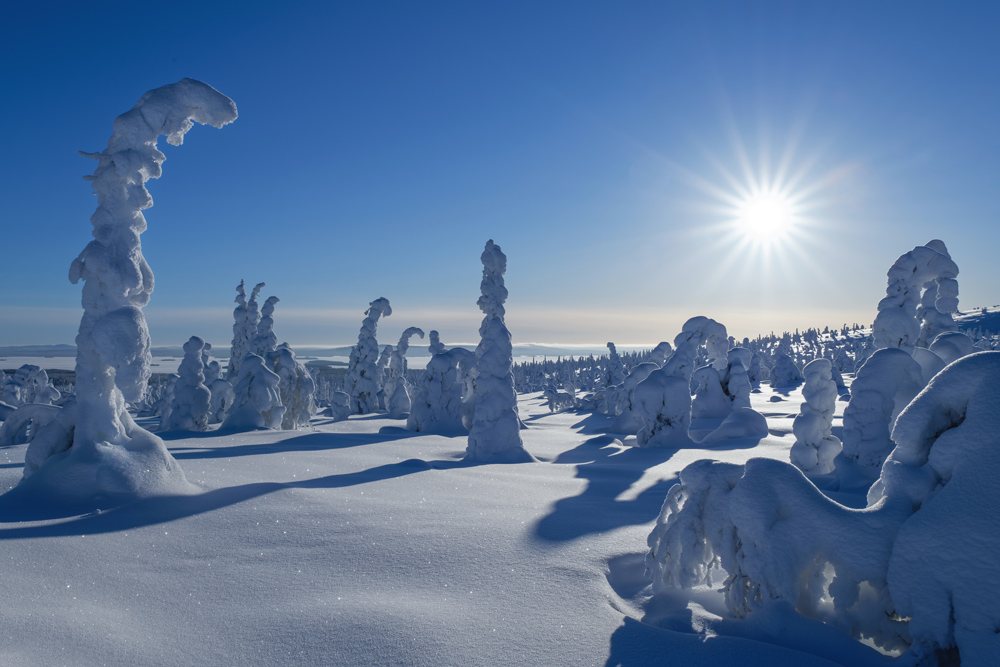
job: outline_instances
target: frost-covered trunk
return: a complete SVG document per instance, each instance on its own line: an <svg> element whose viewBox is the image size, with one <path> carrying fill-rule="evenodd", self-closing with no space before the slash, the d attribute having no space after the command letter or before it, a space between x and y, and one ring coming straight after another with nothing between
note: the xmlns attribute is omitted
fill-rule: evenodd
<svg viewBox="0 0 1000 667"><path fill-rule="evenodd" d="M164 155L155 147L159 135L167 135L168 144L179 145L194 122L220 127L236 119L236 108L231 100L204 83L187 79L147 92L132 109L114 120L114 131L104 152L84 155L96 159L99 165L90 179L99 204L92 218L94 238L71 265L70 282L84 281L82 301L84 311L77 338L76 405L40 432L26 451L24 478L47 477L54 486L78 485L67 492L79 498L107 494L149 495L191 488L161 440L137 426L126 411L126 401L140 401L150 374L150 341L142 310L153 290L153 275L141 252L140 235L147 227L142 211L153 204L144 182L160 176ZM84 469L93 470L93 477L80 473Z"/></svg>

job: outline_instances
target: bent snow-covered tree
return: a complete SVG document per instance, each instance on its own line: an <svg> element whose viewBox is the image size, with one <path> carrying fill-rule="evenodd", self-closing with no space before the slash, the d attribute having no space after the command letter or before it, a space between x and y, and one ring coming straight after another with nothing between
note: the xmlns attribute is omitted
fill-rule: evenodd
<svg viewBox="0 0 1000 667"><path fill-rule="evenodd" d="M480 258L484 266L481 284L481 296L477 303L485 316L480 328L481 340L476 350L475 404L467 446L466 459L483 462L495 461L513 462L534 460L522 445L512 367L513 363L511 336L504 322L504 303L508 295L503 279L506 269L507 260L500 247L489 239Z"/></svg>
<svg viewBox="0 0 1000 667"><path fill-rule="evenodd" d="M385 405L391 417L398 418L409 412L411 403L406 385L407 364L405 356L409 346L409 340L414 334L423 339L424 332L417 327L409 327L403 332L397 345L391 354L389 365L389 376L384 385Z"/></svg>
<svg viewBox="0 0 1000 667"><path fill-rule="evenodd" d="M179 146L195 122L220 128L238 117L234 102L203 82L187 79L146 92L131 110L116 118L112 135L104 152L83 155L99 161L91 182L99 203L92 218L94 238L73 262L68 276L73 283L84 281L82 300L84 311L76 341L76 402L38 432L25 454L24 482L35 478L76 498L109 495L139 496L190 490L183 473L160 439L137 426L126 411L126 402L140 401L150 374L150 339L142 311L153 290L153 275L141 252L140 235L147 227L142 211L152 206L152 199L144 184L149 178L159 178L165 156L156 147L158 136L166 134L168 143Z"/></svg>
<svg viewBox="0 0 1000 667"><path fill-rule="evenodd" d="M377 361L379 354L376 338L377 321L383 316L388 317L392 312L388 299L381 297L371 303L365 314L357 344L351 351L346 382L346 392L351 396L351 406L353 414L367 414L377 410L377 393L379 389Z"/></svg>

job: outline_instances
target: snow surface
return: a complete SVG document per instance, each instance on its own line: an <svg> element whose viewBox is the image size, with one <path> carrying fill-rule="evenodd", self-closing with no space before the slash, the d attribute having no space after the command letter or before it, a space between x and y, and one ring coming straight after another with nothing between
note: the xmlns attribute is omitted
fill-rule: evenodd
<svg viewBox="0 0 1000 667"><path fill-rule="evenodd" d="M466 437L415 434L383 415L354 415L344 422L315 417L312 431L166 434L168 448L200 493L148 499L124 506L71 511L44 498L0 498L0 531L9 570L1 619L6 632L0 660L3 664L214 665L606 665L790 665L887 665L882 655L832 629L779 608L741 621L724 618L718 595L650 610L643 563L647 536L678 471L702 457L741 464L753 455L787 461L801 396L793 390L776 404L766 388L752 395L753 408L767 417L770 435L678 449L637 449L634 438L606 436L614 417L567 412L550 413L541 393L518 396L525 448L540 461L516 466L462 463ZM24 445L0 449L0 486L4 491L19 481ZM719 420L695 420L693 433L714 431ZM838 403L834 429L838 431L844 403Z"/></svg>

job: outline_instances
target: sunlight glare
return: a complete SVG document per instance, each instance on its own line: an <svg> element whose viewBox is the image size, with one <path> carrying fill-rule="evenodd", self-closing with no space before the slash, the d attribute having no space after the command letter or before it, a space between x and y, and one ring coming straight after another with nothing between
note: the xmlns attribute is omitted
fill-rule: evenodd
<svg viewBox="0 0 1000 667"><path fill-rule="evenodd" d="M739 210L739 220L743 233L752 238L763 241L779 238L789 230L793 223L793 207L787 198L776 192L759 192L752 195L740 203Z"/></svg>

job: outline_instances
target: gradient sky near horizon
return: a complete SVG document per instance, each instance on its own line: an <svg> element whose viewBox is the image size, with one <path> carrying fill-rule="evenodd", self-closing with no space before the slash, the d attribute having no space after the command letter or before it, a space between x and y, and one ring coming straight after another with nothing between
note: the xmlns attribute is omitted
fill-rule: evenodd
<svg viewBox="0 0 1000 667"><path fill-rule="evenodd" d="M995 117L1000 97L1000 6L994 3L864 2L241 2L191 5L140 3L20 3L6 7L0 29L2 160L0 175L0 345L72 343L80 320L80 288L67 281L68 266L90 240L95 199L84 179L96 165L76 153L104 149L114 120L148 90L189 76L207 82L235 100L241 117L223 130L196 126L177 149L159 141L167 157L161 179L146 184L154 198L142 247L157 280L147 313L154 345L174 345L196 334L224 348L230 342L235 284L267 282L262 296L277 295L275 334L294 345L352 344L369 301L385 295L395 311L379 325L379 341L392 344L407 326L439 330L444 343L476 341L481 251L490 237L508 254L508 325L516 342L641 344L673 339L686 318L706 314L740 337L807 327L871 322L895 257L936 237L944 240L958 265L961 309L1000 302L995 275L1000 237L1000 128ZM738 223L742 204L757 190L778 190L794 207L795 224L783 238L761 242Z"/></svg>

